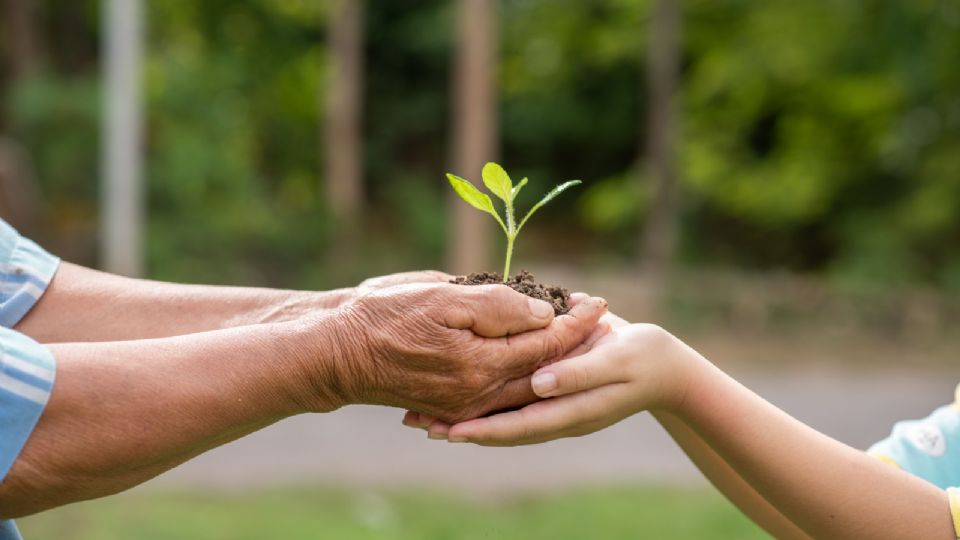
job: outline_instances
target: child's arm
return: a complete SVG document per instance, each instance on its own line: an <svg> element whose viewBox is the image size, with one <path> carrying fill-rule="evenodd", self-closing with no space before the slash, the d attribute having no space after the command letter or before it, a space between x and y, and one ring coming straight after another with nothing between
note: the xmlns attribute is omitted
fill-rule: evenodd
<svg viewBox="0 0 960 540"><path fill-rule="evenodd" d="M788 519L760 495L723 460L698 434L676 417L666 412L652 412L655 418L713 486L752 520L774 537L781 540L811 540L810 536ZM615 328L627 326L629 322L609 312L601 319Z"/></svg>
<svg viewBox="0 0 960 540"><path fill-rule="evenodd" d="M776 538L782 540L811 540L810 536L788 519L768 502L700 438L698 434L676 417L664 412L655 412L654 416L702 473L720 492L754 522Z"/></svg>
<svg viewBox="0 0 960 540"><path fill-rule="evenodd" d="M728 487L735 486L737 475L778 511L813 538L861 538L956 538L946 493L927 482L874 459L802 424L736 382L667 332L650 325L632 325L618 329L596 343L591 351L540 369L534 378L534 390L548 399L515 411L454 425L446 434L450 441L466 441L489 445L517 445L591 433L643 409L673 415L698 436L730 470L712 468ZM447 430L441 423L429 426L434 436ZM716 465L706 453L699 453L700 462ZM750 492L735 490L747 505Z"/></svg>

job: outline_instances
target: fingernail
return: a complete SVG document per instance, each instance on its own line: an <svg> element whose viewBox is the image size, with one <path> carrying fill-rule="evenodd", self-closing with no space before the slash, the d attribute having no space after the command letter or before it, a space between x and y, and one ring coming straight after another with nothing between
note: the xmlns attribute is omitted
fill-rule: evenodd
<svg viewBox="0 0 960 540"><path fill-rule="evenodd" d="M551 305L545 301L531 298L529 298L528 301L530 311L533 316L540 319L544 319L553 314L553 309Z"/></svg>
<svg viewBox="0 0 960 540"><path fill-rule="evenodd" d="M436 423L431 423L431 426L428 427L428 437L435 439L446 439L449 431L449 426L443 423L440 422Z"/></svg>
<svg viewBox="0 0 960 540"><path fill-rule="evenodd" d="M594 297L594 301L598 303L599 307L604 310L608 308L609 305L607 301L603 298L599 297Z"/></svg>
<svg viewBox="0 0 960 540"><path fill-rule="evenodd" d="M534 392L539 395L542 396L552 391L557 388L557 379L554 373L546 372L534 375L531 382Z"/></svg>

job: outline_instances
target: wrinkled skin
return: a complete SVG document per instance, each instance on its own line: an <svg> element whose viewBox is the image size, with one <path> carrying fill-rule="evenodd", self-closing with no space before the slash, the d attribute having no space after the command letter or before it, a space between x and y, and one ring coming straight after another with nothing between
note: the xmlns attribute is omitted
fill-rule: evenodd
<svg viewBox="0 0 960 540"><path fill-rule="evenodd" d="M464 286L441 283L412 283L381 288L367 287L365 293L342 308L338 319L344 326L338 334L335 407L353 403L378 404L406 408L452 422L478 417L493 411L528 404L538 399L530 388L529 375L539 367L560 358L583 342L594 330L607 305L603 299L590 298L581 302L568 314L555 318L548 304L527 297L503 285ZM329 380L317 382L330 389Z"/></svg>
<svg viewBox="0 0 960 540"><path fill-rule="evenodd" d="M422 270L397 273L369 278L360 283L356 288L354 297L357 298L376 290L399 285L423 283L448 283L455 277L447 273L435 270Z"/></svg>

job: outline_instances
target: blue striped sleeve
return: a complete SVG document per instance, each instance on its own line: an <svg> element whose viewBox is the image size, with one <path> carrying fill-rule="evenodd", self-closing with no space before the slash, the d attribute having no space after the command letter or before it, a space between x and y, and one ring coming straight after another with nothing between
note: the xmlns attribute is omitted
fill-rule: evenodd
<svg viewBox="0 0 960 540"><path fill-rule="evenodd" d="M43 294L57 269L60 260L45 251L32 241L21 236L4 221L0 218L0 326L11 328L24 317Z"/></svg>
<svg viewBox="0 0 960 540"><path fill-rule="evenodd" d="M890 436L869 448L868 453L888 463L892 464L941 488L960 486L960 409L955 405L947 405L939 408L926 418L918 420L901 421L895 425Z"/></svg>
<svg viewBox="0 0 960 540"><path fill-rule="evenodd" d="M15 523L11 520L0 521L0 540L21 540L21 537Z"/></svg>
<svg viewBox="0 0 960 540"><path fill-rule="evenodd" d="M54 359L48 349L22 334L6 328L0 328L0 483L7 474L37 423L49 398L54 383L55 371Z"/></svg>

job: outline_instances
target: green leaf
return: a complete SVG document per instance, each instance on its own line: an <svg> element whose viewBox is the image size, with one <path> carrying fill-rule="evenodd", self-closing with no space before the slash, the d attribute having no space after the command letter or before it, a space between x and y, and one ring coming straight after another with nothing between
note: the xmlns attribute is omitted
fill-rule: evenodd
<svg viewBox="0 0 960 540"><path fill-rule="evenodd" d="M511 196L513 187L512 182L505 170L498 164L493 162L489 162L482 168L482 178L484 183L489 190L505 202L509 204L512 200Z"/></svg>
<svg viewBox="0 0 960 540"><path fill-rule="evenodd" d="M520 223L517 229L517 234L521 230L523 226L534 213L537 210L552 200L565 190L571 187L583 183L579 180L571 180L557 186L544 196L537 204L532 207Z"/></svg>
<svg viewBox="0 0 960 540"><path fill-rule="evenodd" d="M519 183L512 188L511 193L511 199L515 199L518 194L523 187L527 184L528 178L524 177Z"/></svg>
<svg viewBox="0 0 960 540"><path fill-rule="evenodd" d="M489 196L481 192L470 182L460 177L447 172L447 177L456 193L466 202L477 209L491 214L497 221L506 233L506 227L497 213Z"/></svg>
<svg viewBox="0 0 960 540"><path fill-rule="evenodd" d="M466 202L475 208L485 212L493 212L494 208L490 197L480 191L468 181L451 173L447 173L447 177L456 193Z"/></svg>
<svg viewBox="0 0 960 540"><path fill-rule="evenodd" d="M556 197L561 193L567 189L573 186L581 184L581 180L571 180L557 186L546 195L544 197L536 206L538 207L543 205L549 202Z"/></svg>

